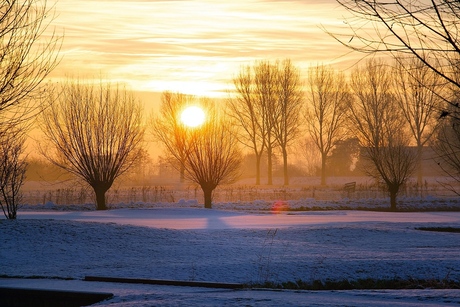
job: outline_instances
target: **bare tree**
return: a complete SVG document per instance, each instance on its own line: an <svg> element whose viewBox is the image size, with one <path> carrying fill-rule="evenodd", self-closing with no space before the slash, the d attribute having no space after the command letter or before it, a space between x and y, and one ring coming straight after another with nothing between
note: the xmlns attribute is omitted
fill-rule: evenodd
<svg viewBox="0 0 460 307"><path fill-rule="evenodd" d="M267 115L264 111L264 107L261 100L257 99L255 79L255 69L248 65L242 67L238 75L232 80L235 87L235 97L230 98L228 102L228 115L233 118L240 128L238 132L238 140L245 146L251 149L256 158L256 185L260 185L261 167L261 159L266 147L266 121L265 119Z"/></svg>
<svg viewBox="0 0 460 307"><path fill-rule="evenodd" d="M46 40L44 33L53 18L53 9L47 7L47 1L25 0L10 0L1 2L0 17L0 153L0 201L5 216L12 219L16 218L18 205L21 199L20 192L25 176L26 165L23 156L25 138L24 133L28 126L25 122L36 115L36 103L43 92L43 81L57 65L61 38L53 33Z"/></svg>
<svg viewBox="0 0 460 307"><path fill-rule="evenodd" d="M364 68L356 68L353 72L351 78L351 87L357 100L350 107L350 119L352 123L351 128L358 137L361 145L364 150L364 157L369 163L364 171L378 180L382 180L386 185L390 194L391 210L396 210L396 199L400 188L407 180L415 169L416 154L408 148L409 142L406 131L405 122L401 110L397 105L394 96L390 91L391 87L390 68L381 61L369 60Z"/></svg>
<svg viewBox="0 0 460 307"><path fill-rule="evenodd" d="M98 85L77 80L69 80L56 92L51 94L49 100L41 106L41 127L49 143L54 150L50 151L46 147L41 148L42 153L54 164L82 179L92 187L95 193L97 210L107 210L105 193L112 185L115 179L128 170L140 153L144 130L142 126L142 109L140 103L136 101L132 94L117 85L113 87L109 84L105 84L101 81Z"/></svg>
<svg viewBox="0 0 460 307"><path fill-rule="evenodd" d="M306 116L307 128L310 135L316 147L319 149L321 157L321 186L326 184L326 173L327 158L337 142L343 140L346 134L345 126L346 122L346 114L347 108L352 99L348 89L348 85L343 73L336 72L331 68L322 65L310 68L308 75L308 90L307 99L308 103Z"/></svg>
<svg viewBox="0 0 460 307"><path fill-rule="evenodd" d="M302 86L299 72L289 59L273 63L266 61L260 61L251 66L246 66L242 68L239 74L233 81L236 91L236 96L229 101L230 116L235 119L241 129L239 140L253 151L256 157L256 184L260 184L260 161L265 150L267 154L267 184L273 184L273 160L275 148L280 147L283 158L284 184L289 185L287 148L299 134L300 118L302 103Z"/></svg>
<svg viewBox="0 0 460 307"><path fill-rule="evenodd" d="M386 52L394 55L403 54L412 54L428 68L443 78L445 82L456 88L460 88L460 81L453 76L460 66L460 41L458 36L459 30L460 6L458 1L446 0L434 0L430 1L414 0L382 1L368 0L336 0L353 16L347 19L345 23L348 27L347 33L329 33L344 45L356 51L367 53L375 53ZM444 92L438 93L448 104L453 104L449 96L443 96Z"/></svg>
<svg viewBox="0 0 460 307"><path fill-rule="evenodd" d="M2 1L0 13L0 123L13 122L18 122L29 118L35 114L37 98L42 94L42 83L58 63L58 56L61 38L54 33L45 40L44 33L53 18L53 10L47 7L47 1L27 0L23 1L15 0Z"/></svg>
<svg viewBox="0 0 460 307"><path fill-rule="evenodd" d="M451 111L455 115L451 117L446 117L441 120L440 126L436 133L436 138L433 140L434 148L438 156L437 161L442 170L452 179L457 183L460 183L460 119L457 108L450 106ZM450 190L458 195L460 195L458 188L448 183L444 185Z"/></svg>
<svg viewBox="0 0 460 307"><path fill-rule="evenodd" d="M220 184L234 182L240 174L240 167L242 160L241 152L238 145L235 125L219 112L209 101L206 108L206 122L199 127L191 128L187 128L186 143L186 157L184 165L186 178L199 185L204 193L204 208L212 208L212 193Z"/></svg>
<svg viewBox="0 0 460 307"><path fill-rule="evenodd" d="M352 15L344 22L348 26L347 33L329 33L342 44L356 51L367 53L390 53L398 60L398 55L410 54L417 58L425 66L443 79L445 85L455 92L460 91L460 78L457 77L460 70L460 48L459 31L460 5L458 0L433 0L429 1L415 0L382 1L366 0L336 0ZM438 107L440 118L459 115L459 105L457 100L451 96L452 91L441 90L434 92L446 103ZM456 130L450 132L444 131L447 135L456 135ZM460 170L451 170L454 176ZM447 129L452 126L447 125L443 129ZM450 108L442 108L448 104ZM456 160L455 155L450 158ZM426 83L422 85L429 87Z"/></svg>
<svg viewBox="0 0 460 307"><path fill-rule="evenodd" d="M180 179L183 183L185 176L185 171L184 167L186 158L185 141L186 128L180 120L181 114L183 110L194 102L195 97L190 95L179 93L174 93L167 91L162 94L160 110L158 116L152 115L151 118L151 131L154 137L154 139L164 145L168 154L167 161L171 164L179 165Z"/></svg>
<svg viewBox="0 0 460 307"><path fill-rule="evenodd" d="M273 160L274 150L276 147L277 140L274 134L274 128L273 124L279 119L279 113L276 112L276 108L278 97L278 86L277 84L278 74L276 65L271 63L268 61L260 61L254 66L255 76L255 87L256 89L255 94L259 104L260 104L263 116L262 118L264 127L262 131L263 131L265 138L265 144L267 155L267 185L273 185Z"/></svg>
<svg viewBox="0 0 460 307"><path fill-rule="evenodd" d="M416 142L417 152L417 182L420 187L423 183L422 155L424 146L428 143L435 132L439 123L438 118L438 111L443 102L435 93L440 93L444 87L438 75L437 75L420 61L412 56L408 58L399 58L395 61L394 72L394 85L397 102L403 113L404 117L408 124L411 133Z"/></svg>
<svg viewBox="0 0 460 307"><path fill-rule="evenodd" d="M288 164L288 146L300 135L300 123L303 104L303 98L304 94L299 70L295 67L289 59L277 63L277 99L274 110L270 117L273 121L271 125L273 128L273 133L282 153L283 163L284 185L289 185Z"/></svg>
<svg viewBox="0 0 460 307"><path fill-rule="evenodd" d="M18 207L22 200L22 195L20 190L24 182L27 164L25 161L24 151L25 137L22 127L10 126L8 130L3 131L0 135L0 205L6 218L9 219L16 219Z"/></svg>

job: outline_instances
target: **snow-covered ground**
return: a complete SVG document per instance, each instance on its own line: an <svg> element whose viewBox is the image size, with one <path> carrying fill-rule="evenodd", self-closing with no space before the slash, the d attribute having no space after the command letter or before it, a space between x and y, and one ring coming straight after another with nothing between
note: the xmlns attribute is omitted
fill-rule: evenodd
<svg viewBox="0 0 460 307"><path fill-rule="evenodd" d="M355 280L361 278L385 279L400 278L451 280L460 281L460 234L420 231L416 227L437 226L460 227L460 212L380 212L336 210L332 211L287 212L274 210L260 211L257 203L243 205L245 210L233 210L228 206L215 205L228 210L196 208L194 201L183 201L176 204L143 206L131 209L114 209L102 212L82 210L78 211L59 210L51 205L24 208L14 221L0 219L0 275L21 277L66 278L74 279L69 281L50 279L0 279L0 286L104 291L115 293L114 298L98 305L105 306L284 306L432 306L460 304L460 290L439 290L319 291L296 291L226 290L87 282L80 280L87 276L100 276L247 283L328 280Z"/></svg>

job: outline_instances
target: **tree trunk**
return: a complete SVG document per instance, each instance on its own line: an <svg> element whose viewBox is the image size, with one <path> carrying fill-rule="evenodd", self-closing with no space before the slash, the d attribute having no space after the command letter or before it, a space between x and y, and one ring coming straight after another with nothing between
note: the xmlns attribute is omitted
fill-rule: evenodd
<svg viewBox="0 0 460 307"><path fill-rule="evenodd" d="M261 160L261 154L256 153L256 185L260 185L260 180L261 172L260 168Z"/></svg>
<svg viewBox="0 0 460 307"><path fill-rule="evenodd" d="M204 196L204 207L207 209L212 209L212 194L213 190L212 188L204 187L202 185L202 188Z"/></svg>
<svg viewBox="0 0 460 307"><path fill-rule="evenodd" d="M271 146L268 146L267 149L267 167L268 165L267 174L268 178L267 183L268 185L272 185L273 183L273 176L272 163L273 165L272 158L272 150Z"/></svg>
<svg viewBox="0 0 460 307"><path fill-rule="evenodd" d="M392 211L396 211L396 203L397 195L399 190L399 186L389 186L390 198L390 210Z"/></svg>
<svg viewBox="0 0 460 307"><path fill-rule="evenodd" d="M326 161L327 155L325 153L321 153L321 185L324 186L326 185Z"/></svg>
<svg viewBox="0 0 460 307"><path fill-rule="evenodd" d="M11 219L13 220L17 218L17 206L18 205L14 204L14 200L11 200L11 198L6 202L7 212L7 219ZM9 203L9 200L13 201L11 202L13 203Z"/></svg>
<svg viewBox="0 0 460 307"><path fill-rule="evenodd" d="M422 157L423 145L419 144L417 144L417 156L416 160L417 166L417 184L420 189L423 185L423 174Z"/></svg>
<svg viewBox="0 0 460 307"><path fill-rule="evenodd" d="M108 189L99 187L95 186L97 187L93 187L96 197L96 206L97 210L107 210L106 202L106 198L105 195L107 190Z"/></svg>
<svg viewBox="0 0 460 307"><path fill-rule="evenodd" d="M285 186L289 185L288 167L288 160L286 148L283 148L283 164L284 180L284 184Z"/></svg>

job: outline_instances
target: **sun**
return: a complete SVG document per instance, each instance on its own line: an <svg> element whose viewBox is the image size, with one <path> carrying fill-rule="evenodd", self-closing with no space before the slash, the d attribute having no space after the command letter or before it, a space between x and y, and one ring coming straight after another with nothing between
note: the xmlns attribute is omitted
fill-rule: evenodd
<svg viewBox="0 0 460 307"><path fill-rule="evenodd" d="M201 107L195 106L191 106L186 108L182 111L180 119L183 124L189 127L195 127L199 126L204 123L205 118L205 114Z"/></svg>

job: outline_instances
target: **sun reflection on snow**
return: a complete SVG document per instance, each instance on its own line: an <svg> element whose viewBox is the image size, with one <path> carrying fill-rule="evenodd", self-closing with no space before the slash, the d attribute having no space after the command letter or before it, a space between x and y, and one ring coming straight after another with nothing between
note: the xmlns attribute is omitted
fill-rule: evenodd
<svg viewBox="0 0 460 307"><path fill-rule="evenodd" d="M279 201L275 201L273 204L271 211L274 214L279 214L283 212L285 212L289 210L289 206L287 202L286 201L278 200Z"/></svg>

